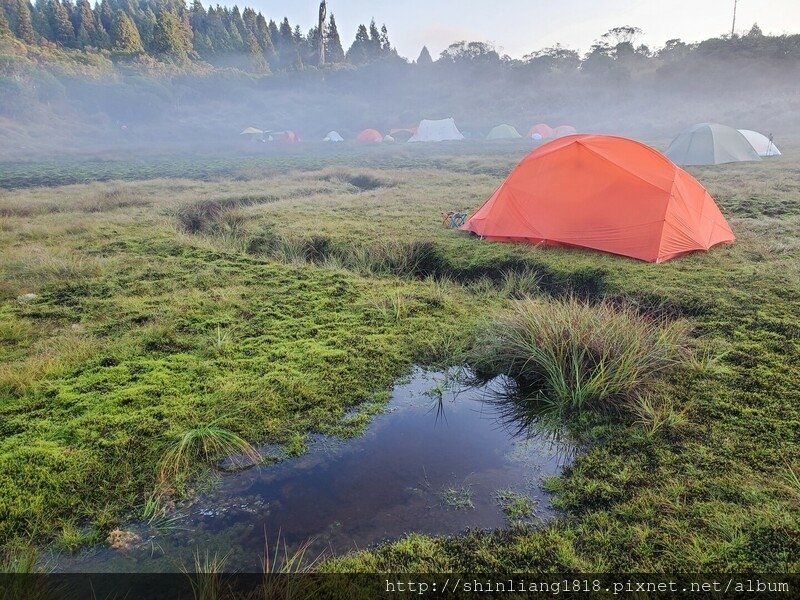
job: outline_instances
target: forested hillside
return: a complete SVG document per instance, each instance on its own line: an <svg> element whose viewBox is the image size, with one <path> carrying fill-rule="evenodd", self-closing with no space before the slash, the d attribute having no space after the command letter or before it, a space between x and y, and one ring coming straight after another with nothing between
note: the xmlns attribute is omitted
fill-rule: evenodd
<svg viewBox="0 0 800 600"><path fill-rule="evenodd" d="M316 140L333 128L347 135L366 127L387 128L412 125L421 119L454 116L463 130L478 134L503 121L525 129L535 122L571 124L582 130L666 137L693 121L719 121L763 131L800 130L800 35L765 35L756 25L745 35L724 36L692 44L674 38L658 49L638 43L642 31L626 25L603 34L585 55L561 46L536 50L533 40L531 53L517 60L503 55L488 43L457 41L435 58L424 47L415 61L400 57L392 47L388 29L372 21L353 32L339 32L333 13L324 21L322 37L317 25L306 31L281 16L259 14L251 8L204 6L197 0L189 7L181 0L104 0L91 6L89 0L67 0L0 0L0 153L6 157L130 147L207 146L241 143L236 134L245 126L297 130L305 141ZM320 65L321 43L326 57Z"/></svg>

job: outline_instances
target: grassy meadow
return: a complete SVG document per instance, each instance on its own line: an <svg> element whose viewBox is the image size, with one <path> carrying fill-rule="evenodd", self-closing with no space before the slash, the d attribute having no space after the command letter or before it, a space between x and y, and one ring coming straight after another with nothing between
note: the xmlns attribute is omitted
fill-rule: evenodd
<svg viewBox="0 0 800 600"><path fill-rule="evenodd" d="M384 398L390 385L414 365L472 364L500 371L515 362L481 361L482 336L500 322L513 334L515 309L522 302L536 324L561 310L586 311L586 336L597 322L611 324L619 356L632 339L655 337L637 364L636 380L560 414L584 449L562 476L544 481L563 517L541 530L524 526L445 539L414 536L317 565L335 571L623 571L800 570L800 160L800 140L777 159L692 170L717 200L738 238L735 244L656 265L594 252L487 243L441 226L441 212L476 209L526 151L524 145L446 144L433 150L404 147L321 149L230 158L177 159L140 169L136 160L7 164L0 171L0 311L0 539L8 564L32 546L70 551L105 540L118 524L164 510L193 491L197 475L229 451L249 455L253 445L279 444L287 455L302 453L311 432L358 435ZM593 322L593 307L614 313Z"/></svg>

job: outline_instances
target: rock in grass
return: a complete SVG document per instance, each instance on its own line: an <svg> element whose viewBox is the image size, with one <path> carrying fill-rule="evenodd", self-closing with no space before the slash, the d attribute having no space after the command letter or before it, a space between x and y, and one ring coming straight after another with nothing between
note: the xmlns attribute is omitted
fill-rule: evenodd
<svg viewBox="0 0 800 600"><path fill-rule="evenodd" d="M17 301L21 304L26 304L31 302L37 299L38 295L34 293L26 293L18 296Z"/></svg>

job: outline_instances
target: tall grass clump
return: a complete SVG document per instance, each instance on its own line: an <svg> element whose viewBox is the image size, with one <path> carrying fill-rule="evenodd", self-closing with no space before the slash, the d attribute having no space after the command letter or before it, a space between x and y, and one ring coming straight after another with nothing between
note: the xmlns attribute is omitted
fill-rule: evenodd
<svg viewBox="0 0 800 600"><path fill-rule="evenodd" d="M657 376L670 368L684 355L687 344L687 329L684 323L649 319L641 316L631 307L613 305L609 302L590 304L573 297L564 299L542 298L517 300L510 308L486 324L477 341L474 362L477 369L488 374L506 374L539 391L541 398L562 412L579 411L586 408L606 407L621 408L647 389Z"/></svg>
<svg viewBox="0 0 800 600"><path fill-rule="evenodd" d="M228 556L210 555L207 550L203 556L199 551L195 551L193 571L183 570L190 583L194 600L215 600L230 597L223 576L225 572Z"/></svg>
<svg viewBox="0 0 800 600"><path fill-rule="evenodd" d="M296 550L290 550L285 540L282 540L280 532L277 537L273 551L271 551L265 532L265 548L262 560L262 568L263 576L262 585L256 596L268 600L275 598L312 598L316 596L312 581L308 578L296 577L294 575L314 572L315 567L322 558L322 554L315 557L306 556L314 541L310 539L300 544Z"/></svg>
<svg viewBox="0 0 800 600"><path fill-rule="evenodd" d="M176 438L162 458L159 471L159 481L160 485L166 485L184 476L200 464L210 464L227 457L243 466L260 462L261 458L257 450L249 443L238 435L220 426L218 420L209 424L188 430Z"/></svg>

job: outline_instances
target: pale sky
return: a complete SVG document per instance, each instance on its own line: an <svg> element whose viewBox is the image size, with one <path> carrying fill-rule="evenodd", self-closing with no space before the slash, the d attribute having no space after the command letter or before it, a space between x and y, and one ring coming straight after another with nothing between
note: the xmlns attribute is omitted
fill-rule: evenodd
<svg viewBox="0 0 800 600"><path fill-rule="evenodd" d="M628 25L640 27L645 32L640 41L654 48L675 37L691 42L730 32L734 0L355 0L328 0L328 12L335 15L345 51L352 42L358 23L367 23L374 17L378 25L386 22L392 42L402 56L416 59L422 46L427 45L434 58L451 43L460 40L492 42L504 52L515 58L556 43L585 52L600 35L615 26ZM736 32L746 32L756 21L766 33L800 33L800 0L738 0ZM250 5L276 21L287 15L293 25L299 24L305 33L316 23L319 0L225 0L225 4L239 4L240 9Z"/></svg>

